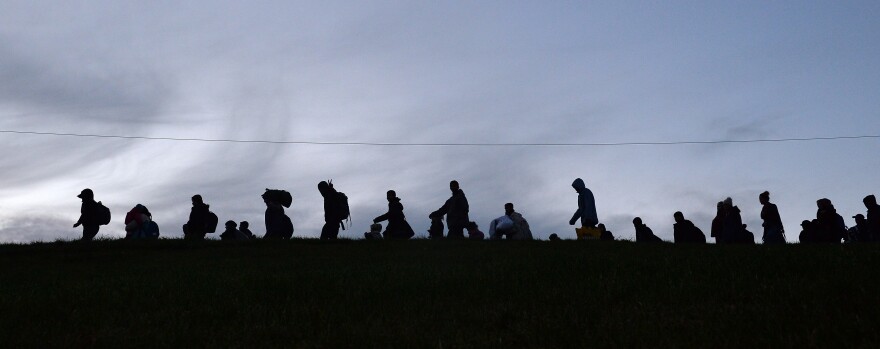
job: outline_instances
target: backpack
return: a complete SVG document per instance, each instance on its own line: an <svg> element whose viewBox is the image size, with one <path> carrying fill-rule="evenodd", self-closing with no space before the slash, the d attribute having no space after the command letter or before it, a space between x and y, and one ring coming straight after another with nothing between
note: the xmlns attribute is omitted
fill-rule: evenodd
<svg viewBox="0 0 880 349"><path fill-rule="evenodd" d="M207 216L206 214L205 228L205 232L208 233L215 233L218 223L219 220L217 215L214 213L210 211L209 210Z"/></svg>
<svg viewBox="0 0 880 349"><path fill-rule="evenodd" d="M96 220L98 225L108 225L111 220L111 214L110 210L106 206L101 203L103 202L98 202L96 212Z"/></svg>
<svg viewBox="0 0 880 349"><path fill-rule="evenodd" d="M151 220L146 222L142 230L143 238L147 238L152 239L158 238L160 234L158 224Z"/></svg>
<svg viewBox="0 0 880 349"><path fill-rule="evenodd" d="M331 216L335 222L336 221L340 222L342 229L345 230L345 226L342 222L349 218L350 222L350 211L348 202L348 198L345 193L340 192L336 192L333 201L332 205L333 209L331 213Z"/></svg>
<svg viewBox="0 0 880 349"><path fill-rule="evenodd" d="M292 195L288 192L284 190L274 189L269 189L267 188L264 196L270 198L270 199L279 203L286 208L290 207L292 203Z"/></svg>
<svg viewBox="0 0 880 349"><path fill-rule="evenodd" d="M289 239L291 238L294 231L294 227L293 226L292 221L286 214L284 215L283 216L283 230L281 233L281 237L285 239Z"/></svg>

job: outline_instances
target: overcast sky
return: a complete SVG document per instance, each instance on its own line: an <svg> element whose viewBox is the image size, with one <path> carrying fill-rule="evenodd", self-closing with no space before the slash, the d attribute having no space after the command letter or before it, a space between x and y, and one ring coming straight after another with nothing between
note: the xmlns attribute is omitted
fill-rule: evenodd
<svg viewBox="0 0 880 349"><path fill-rule="evenodd" d="M0 130L159 137L335 142L453 143L541 143L650 142L880 135L880 1L219 1L3 1L0 5ZM878 139L700 145L542 147L412 147L219 143L85 138L0 133L0 241L15 242L80 238L82 230L71 227L79 216L79 190L88 187L113 211L113 220L98 236L123 236L123 215L139 202L150 208L165 237L181 236L193 194L201 194L221 220L249 220L256 235L264 234L262 193L265 188L287 189L295 200L289 210L298 237L318 237L324 216L317 182L330 178L350 199L354 226L339 236L361 237L373 218L388 210L384 191L395 188L418 235L427 236L428 215L449 197L448 181L457 178L471 203L471 218L487 231L489 221L503 213L503 203L513 202L541 239L553 233L572 239L575 230L567 224L578 203L570 182L580 176L595 193L599 217L618 238L634 238L632 218L639 215L661 238L672 240L672 213L680 210L708 235L716 203L729 195L742 210L744 221L761 240L758 194L768 189L782 216L789 241L796 241L800 220L815 218L816 200L827 196L851 226L853 214L864 212L861 197L878 191Z"/></svg>

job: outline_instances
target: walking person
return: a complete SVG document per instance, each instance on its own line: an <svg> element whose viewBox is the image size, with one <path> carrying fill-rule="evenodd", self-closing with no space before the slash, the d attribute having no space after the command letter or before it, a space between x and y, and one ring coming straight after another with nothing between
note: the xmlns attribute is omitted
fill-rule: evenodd
<svg viewBox="0 0 880 349"><path fill-rule="evenodd" d="M582 227L595 227L598 222L595 200L592 191L586 187L584 181L580 178L576 178L572 184L572 186L578 194L578 208L568 223L574 225L579 218L581 221Z"/></svg>
<svg viewBox="0 0 880 349"><path fill-rule="evenodd" d="M73 227L76 228L82 225L83 229L82 241L92 241L97 234L102 223L102 211L107 209L102 204L94 200L94 194L92 190L88 188L82 190L80 194L76 196L82 200L81 211L81 215ZM109 209L107 211L107 221L109 221Z"/></svg>
<svg viewBox="0 0 880 349"><path fill-rule="evenodd" d="M428 217L441 217L445 215L448 227L448 238L460 239L464 239L464 231L469 221L469 204L464 192L460 189L459 184L456 180L450 181L450 188L452 195L444 204L441 208L431 213Z"/></svg>
<svg viewBox="0 0 880 349"><path fill-rule="evenodd" d="M763 221L762 225L764 229L763 237L762 239L764 244L785 244L786 242L783 225L776 205L770 202L770 192L765 191L759 195L759 201L763 206L760 215Z"/></svg>
<svg viewBox="0 0 880 349"><path fill-rule="evenodd" d="M403 211L403 206L400 198L397 197L395 190L388 190L386 194L386 198L388 202L388 211L384 214L377 217L373 220L374 225L387 219L388 223L383 234L385 239L408 239L414 237L414 232L412 228L406 220Z"/></svg>

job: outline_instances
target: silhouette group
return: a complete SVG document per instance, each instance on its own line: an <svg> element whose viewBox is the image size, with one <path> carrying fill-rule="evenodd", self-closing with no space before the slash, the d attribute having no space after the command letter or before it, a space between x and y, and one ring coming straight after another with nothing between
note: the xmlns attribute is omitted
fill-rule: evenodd
<svg viewBox="0 0 880 349"><path fill-rule="evenodd" d="M430 239L534 240L529 223L520 213L515 211L513 202L504 204L504 215L490 221L488 236L481 231L477 223L469 219L469 203L457 180L449 183L451 195L441 207L427 215L431 222L428 234ZM816 219L802 221L798 238L801 243L871 242L880 240L880 208L874 195L868 195L862 200L868 212L853 216L856 224L849 229L828 198L818 199ZM717 212L711 223L710 237L718 244L755 244L756 237L743 223L740 210L729 197L717 204ZM582 179L576 178L571 185L578 194L577 209L569 221L574 226L579 219L581 227L576 229L578 239L614 240L614 235L599 221L593 194ZM369 232L364 233L365 239L410 239L416 235L406 218L402 201L394 190L387 190L388 211L374 218ZM324 223L320 236L321 240L337 240L340 229L344 230L351 215L346 194L335 189L332 181L322 181L316 186L324 201ZM261 195L266 206L265 215L266 232L261 239L291 239L294 231L293 222L284 210L292 205L292 195L285 190L268 189ZM82 240L93 240L102 225L109 225L112 213L102 202L96 201L93 190L86 188L77 196L82 200L81 215L73 227L83 226ZM184 238L190 240L202 240L217 230L218 217L203 200L202 195L191 196L192 207L188 220L182 227ZM146 206L137 203L126 215L124 220L126 239L156 239L160 236L159 227ZM777 206L770 202L770 193L766 191L759 194L763 231L762 240L764 244L786 244L785 231ZM684 244L707 244L706 234L679 211L673 214L673 242ZM228 220L220 236L221 240L241 241L259 239L249 228L249 222ZM664 242L638 216L633 221L636 243ZM557 234L550 234L550 241L561 240ZM381 222L388 222L383 233Z"/></svg>

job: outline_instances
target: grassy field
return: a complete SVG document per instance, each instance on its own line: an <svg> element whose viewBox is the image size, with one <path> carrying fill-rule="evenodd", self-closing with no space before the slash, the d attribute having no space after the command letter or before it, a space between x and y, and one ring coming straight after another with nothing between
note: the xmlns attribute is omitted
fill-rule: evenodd
<svg viewBox="0 0 880 349"><path fill-rule="evenodd" d="M505 347L562 348L575 347L876 347L880 341L880 246L686 246L591 242L351 241L323 242L312 240L236 243L166 240L150 242L109 241L0 246L0 342L5 347L303 347L446 348Z"/></svg>

